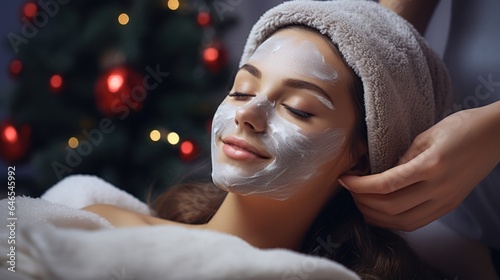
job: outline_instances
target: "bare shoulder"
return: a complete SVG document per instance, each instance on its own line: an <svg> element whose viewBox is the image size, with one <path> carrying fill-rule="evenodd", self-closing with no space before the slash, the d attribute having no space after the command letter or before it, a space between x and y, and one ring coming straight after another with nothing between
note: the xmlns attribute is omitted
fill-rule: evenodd
<svg viewBox="0 0 500 280"><path fill-rule="evenodd" d="M148 216L125 209L113 205L101 204L94 204L81 209L87 211L92 212L102 217L107 220L116 227L122 227L143 226L150 225L148 222Z"/></svg>
<svg viewBox="0 0 500 280"><path fill-rule="evenodd" d="M93 204L81 209L97 214L110 222L113 226L118 227L136 227L141 226L164 225L174 225L183 226L183 224L178 223L171 221L147 215L142 214L122 208L113 205L101 204Z"/></svg>

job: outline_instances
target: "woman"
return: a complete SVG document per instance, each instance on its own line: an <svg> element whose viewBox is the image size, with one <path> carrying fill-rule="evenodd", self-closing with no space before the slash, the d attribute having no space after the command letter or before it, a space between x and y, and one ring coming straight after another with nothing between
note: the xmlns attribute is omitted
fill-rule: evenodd
<svg viewBox="0 0 500 280"><path fill-rule="evenodd" d="M103 217L116 226L174 225L196 229L208 229L237 236L258 248L285 248L310 254L318 254L339 262L356 272L364 279L428 279L433 276L422 267L409 248L397 234L365 224L350 195L338 185L337 178L343 174L366 174L387 169L398 160L398 156L418 133L434 123L442 109L448 88L446 70L414 29L394 14L369 1L342 1L320 2L293 1L283 4L267 12L257 23L250 34L232 89L215 114L212 130L212 180L221 191L216 194L206 185L182 185L166 193L153 205L159 217L138 214L108 205L94 205L84 208ZM194 211L186 211L196 195L211 198L208 206Z"/></svg>

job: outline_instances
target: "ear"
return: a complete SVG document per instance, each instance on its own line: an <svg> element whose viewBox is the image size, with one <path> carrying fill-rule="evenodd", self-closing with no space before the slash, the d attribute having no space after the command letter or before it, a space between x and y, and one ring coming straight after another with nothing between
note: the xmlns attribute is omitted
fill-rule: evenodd
<svg viewBox="0 0 500 280"><path fill-rule="evenodd" d="M370 163L367 144L360 141L357 145L357 152L359 156L358 157L356 163L351 166L343 175L354 175L359 176L366 175L370 174Z"/></svg>
<svg viewBox="0 0 500 280"><path fill-rule="evenodd" d="M342 175L354 175L359 176L366 175L370 174L370 165L369 156L367 152L366 152L360 157L359 157L357 162L346 172Z"/></svg>

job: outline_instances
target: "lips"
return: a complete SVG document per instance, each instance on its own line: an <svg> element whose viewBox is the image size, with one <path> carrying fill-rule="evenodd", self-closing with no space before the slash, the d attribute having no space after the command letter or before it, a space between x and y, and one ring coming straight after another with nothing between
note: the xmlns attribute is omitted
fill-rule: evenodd
<svg viewBox="0 0 500 280"><path fill-rule="evenodd" d="M254 159L258 158L265 159L269 159L270 157L263 153L258 150L253 146L246 141L242 139L230 136L222 139L223 144L223 150L228 157L235 159Z"/></svg>

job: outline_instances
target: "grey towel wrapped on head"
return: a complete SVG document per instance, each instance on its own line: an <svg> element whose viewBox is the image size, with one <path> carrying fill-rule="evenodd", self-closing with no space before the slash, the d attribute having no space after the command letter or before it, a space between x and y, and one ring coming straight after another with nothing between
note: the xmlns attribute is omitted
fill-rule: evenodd
<svg viewBox="0 0 500 280"><path fill-rule="evenodd" d="M396 14L374 2L360 0L340 1L294 1L286 2L266 12L253 27L248 38L240 64L243 65L251 56L259 45L279 29L289 26L300 25L312 28L329 37L343 55L346 62L361 79L363 84L368 134L368 145L371 169L371 173L379 173L394 166L409 147L416 136L430 127L442 117L451 89L448 73L443 63L413 26Z"/></svg>

